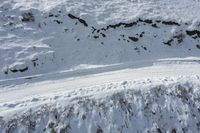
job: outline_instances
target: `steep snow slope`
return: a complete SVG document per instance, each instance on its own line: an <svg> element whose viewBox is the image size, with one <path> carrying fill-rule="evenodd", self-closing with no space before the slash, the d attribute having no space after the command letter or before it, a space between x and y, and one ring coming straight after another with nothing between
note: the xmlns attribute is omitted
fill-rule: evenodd
<svg viewBox="0 0 200 133"><path fill-rule="evenodd" d="M76 69L93 65L109 65L115 63L123 63L131 61L146 60L154 60L162 58L177 57L199 56L200 45L199 41L200 37L200 30L199 23L200 18L198 14L200 1L196 0L184 0L180 2L179 0L127 0L104 0L100 1L94 0L80 0L76 1L70 0L40 0L34 1L28 0L2 0L0 6L0 69L0 79L5 79L9 78L50 72L54 71Z"/></svg>
<svg viewBox="0 0 200 133"><path fill-rule="evenodd" d="M127 133L131 132L136 133L146 133L151 132L160 133L164 132L175 133L198 133L200 129L200 104L199 100L200 94L200 81L199 76L189 76L185 77L181 76L182 77L151 78L135 81L126 81L89 87L82 87L74 90L64 91L50 97L40 97L14 102L0 104L0 116L0 132L13 133L25 133L29 132L34 133L50 132L57 133L117 133Z"/></svg>

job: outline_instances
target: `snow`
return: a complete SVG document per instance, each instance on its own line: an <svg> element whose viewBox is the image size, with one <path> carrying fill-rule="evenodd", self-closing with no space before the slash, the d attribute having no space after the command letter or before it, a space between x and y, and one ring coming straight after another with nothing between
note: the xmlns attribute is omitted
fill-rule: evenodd
<svg viewBox="0 0 200 133"><path fill-rule="evenodd" d="M38 133L42 132L61 133L67 132L77 133L81 132L92 133L111 133L121 133L134 132L141 133L156 132L160 133L165 132L169 133L184 132L199 132L200 128L199 114L200 108L199 98L200 55L200 17L198 13L200 9L200 0L194 0L82 0L0 0L0 133L24 133L29 132Z"/></svg>
<svg viewBox="0 0 200 133"><path fill-rule="evenodd" d="M57 7L62 7L68 12L72 12L78 15L86 18L90 18L92 23L102 24L115 23L120 22L121 20L125 21L129 21L135 19L139 17L150 18L169 19L173 20L186 21L192 21L190 20L196 21L200 20L199 14L195 12L199 10L199 0L182 0L184 1L176 0L113 0L104 0L100 1L96 0L78 0L74 1L70 0L39 0L35 1L27 0L11 0L13 4L13 9L20 8L24 10L32 9L36 9L42 11L49 11ZM10 3L10 0L5 2Z"/></svg>
<svg viewBox="0 0 200 133"><path fill-rule="evenodd" d="M176 118L169 118L170 115L174 115L184 121L189 125L192 123L188 122L191 117L184 119L181 114L173 113L167 108L174 110L172 111L177 112L183 107L178 108L175 105L179 102L184 105L185 103L176 97L179 100L172 101L168 94L178 95L183 88L188 88L187 90L192 92L192 99L194 95L198 98L199 80L200 71L199 70L200 64L180 64L156 65L147 67L135 68L129 68L120 70L104 72L99 72L91 74L87 71L80 73L78 77L73 76L66 78L68 74L60 76L56 74L50 75L45 75L31 79L24 78L1 81L0 104L0 116L2 116L1 130L3 131L7 130L6 126L10 127L10 122L15 125L17 121L27 121L31 115L32 118L30 120L35 122L33 132L40 132L52 122L51 115L63 115L63 118L58 119L66 123L69 118L71 132L79 132L83 128L85 132L95 132L97 124L98 125L107 132L114 131L116 126L121 129L119 131L128 132L134 129L143 131L148 130L157 130L152 126L153 122L147 121L151 116L147 116L146 112L150 112L152 111L156 113L159 108L163 110L157 115L153 114L158 117L155 118L156 124L160 123L159 117L165 116L166 111L168 112L166 121L169 126L164 126L162 130L171 130L173 124L169 124L171 120ZM157 104L144 111L143 109L146 104L144 100L151 100L143 97L148 95L156 101L156 96L161 94L166 96L166 100L163 101L163 96L158 97L160 102L150 101ZM22 124L19 125L13 129L17 132L26 132L32 128ZM110 121L111 124L101 125L101 115L99 116L98 112L102 110L108 113L102 114L105 121ZM70 108L75 109L71 115L76 112L80 114L78 117L72 116L68 118L66 113L68 112ZM134 113L134 116L128 116L131 118L128 123L126 122L127 112L130 114ZM191 108L187 108L192 103L187 103L183 108L187 112ZM59 131L64 125L56 122L58 125L55 130ZM86 116L86 123L82 126L82 115ZM135 126L135 119L142 121L141 125ZM186 126L187 130L195 131L199 128L193 129L190 126ZM181 130L179 124L174 120L178 125L172 128L178 128L175 130ZM128 126L126 129L122 129L124 121ZM126 108L130 108L135 109L131 111L126 110ZM123 99L129 103L125 104L122 100ZM161 91L161 90L166 92L153 92L156 91ZM168 105L164 107L163 102ZM46 122L42 124L43 118ZM141 93L141 97L136 94ZM196 112L190 112L191 115ZM54 114L55 109L57 113ZM41 128L37 128L38 125Z"/></svg>
<svg viewBox="0 0 200 133"><path fill-rule="evenodd" d="M1 104L1 123L0 130L4 132L9 130L22 133L30 131L35 133L40 132L53 132L51 131L60 132L62 130L70 132L96 132L101 129L104 132L151 132L155 132L159 130L163 132L170 132L174 130L177 132L199 132L199 91L200 87L199 76L180 76L176 77L148 78L142 80L132 81L126 81L93 86L70 90L55 94L51 96L32 98L13 103L7 103ZM69 129L62 129L67 127Z"/></svg>
<svg viewBox="0 0 200 133"><path fill-rule="evenodd" d="M98 85L115 82L120 82L124 80L135 80L147 78L152 78L156 77L158 78L172 76L187 76L200 74L200 69L199 71L200 64L192 65L188 64L188 65L183 64L185 65L162 65L147 67L138 68L134 69L129 68L120 70L113 71L109 70L106 73L105 71L101 72L97 70L93 71L95 72L90 73L90 71L85 71L79 72L77 77L76 78L76 73L71 73L71 76L68 72L64 73L66 74L62 73L63 75L58 74L46 75L41 76L43 77L38 77L31 79L23 78L25 79L17 79L1 81L2 87L5 87L5 89L1 89L0 100L2 102L14 101L15 100L25 98L31 96L41 96L46 95L57 92L57 93L62 92L66 90L72 90L80 87L84 87ZM8 87L11 86L14 85L14 87ZM12 95L12 97L8 96ZM70 76L67 78L65 77Z"/></svg>
<svg viewBox="0 0 200 133"><path fill-rule="evenodd" d="M198 57L200 48L199 41L200 41L198 33L187 33L188 30L199 31L199 15L196 13L199 9L199 1L195 1L185 0L180 3L178 0L138 0L134 1L126 0L117 0L113 1L107 0L100 1L92 0L83 1L61 0L39 0L35 1L25 0L7 0L0 3L0 13L1 17L0 22L0 54L1 58L0 69L0 79L16 78L26 76L49 73L56 71L90 68L90 66L99 66L138 61L151 60L153 62L161 58L168 58L175 57L184 58L189 56L194 57Z"/></svg>

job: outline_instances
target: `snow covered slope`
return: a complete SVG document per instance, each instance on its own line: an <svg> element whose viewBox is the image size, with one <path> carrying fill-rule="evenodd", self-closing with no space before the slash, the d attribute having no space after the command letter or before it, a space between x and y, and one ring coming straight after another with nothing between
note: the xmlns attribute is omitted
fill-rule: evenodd
<svg viewBox="0 0 200 133"><path fill-rule="evenodd" d="M200 10L200 0L0 0L0 133L83 133L127 133L131 132L138 133L180 133L196 133L200 132L200 68L200 17L198 13Z"/></svg>
<svg viewBox="0 0 200 133"><path fill-rule="evenodd" d="M199 101L200 79L200 64L189 64L180 65L164 64L160 64L156 66L133 69L125 69L118 71L112 71L100 73L88 75L89 73L82 72L85 76L72 77L64 78L63 74L60 78L58 74L50 75L45 75L41 77L16 79L1 81L0 100L0 132L9 132L7 133L18 132L22 133L31 132L37 133L44 132L70 132L74 133L85 132L120 132L124 133L131 132L163 132L171 131L182 132L199 132L199 111L200 105Z"/></svg>
<svg viewBox="0 0 200 133"><path fill-rule="evenodd" d="M174 133L198 133L200 129L200 104L199 100L200 94L200 80L199 76L182 76L178 77L147 78L142 80L132 81L126 81L115 83L111 83L87 87L83 87L71 90L62 91L62 93L58 93L51 96L35 97L35 98L12 102L5 103L0 104L0 132L13 133L40 133L44 132L49 133L83 133L127 133L131 132L136 133L146 133L150 132L161 133L165 132Z"/></svg>
<svg viewBox="0 0 200 133"><path fill-rule="evenodd" d="M146 60L154 60L162 58L177 57L199 56L200 44L200 25L199 27L200 18L198 14L200 2L197 0L184 0L182 1L176 0L104 0L100 1L96 0L39 0L34 1L28 0L2 0L0 4L0 67L0 79L5 79L15 77L46 73L54 71L76 69L83 68L88 66L105 65L109 65L115 63L123 63L131 61Z"/></svg>

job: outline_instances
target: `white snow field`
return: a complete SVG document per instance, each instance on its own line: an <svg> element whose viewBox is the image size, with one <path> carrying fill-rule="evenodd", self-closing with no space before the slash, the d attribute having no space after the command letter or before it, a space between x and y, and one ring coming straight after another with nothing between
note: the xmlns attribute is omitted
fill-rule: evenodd
<svg viewBox="0 0 200 133"><path fill-rule="evenodd" d="M200 14L200 0L0 0L0 133L122 133L200 133Z"/></svg>

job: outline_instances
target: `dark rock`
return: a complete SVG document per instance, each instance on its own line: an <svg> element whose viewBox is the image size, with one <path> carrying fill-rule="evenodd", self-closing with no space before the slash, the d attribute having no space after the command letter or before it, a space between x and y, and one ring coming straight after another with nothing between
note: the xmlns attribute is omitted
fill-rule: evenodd
<svg viewBox="0 0 200 133"><path fill-rule="evenodd" d="M69 17L72 19L76 19L85 26L87 27L88 25L86 21L82 19L71 14L68 14L68 18Z"/></svg>
<svg viewBox="0 0 200 133"><path fill-rule="evenodd" d="M200 49L200 45L198 44L195 46L199 49Z"/></svg>
<svg viewBox="0 0 200 133"><path fill-rule="evenodd" d="M100 126L99 126L96 131L96 133L103 133L103 131Z"/></svg>
<svg viewBox="0 0 200 133"><path fill-rule="evenodd" d="M191 31L187 30L186 29L186 34L190 36L197 35L200 39L200 31L196 30L189 30Z"/></svg>
<svg viewBox="0 0 200 133"><path fill-rule="evenodd" d="M171 44L173 41L173 39L171 39L166 42L162 42L165 44L169 46L173 45Z"/></svg>
<svg viewBox="0 0 200 133"><path fill-rule="evenodd" d="M178 43L184 42L183 41L183 40L185 37L185 35L181 33L181 34L174 36L173 38L177 39Z"/></svg>
<svg viewBox="0 0 200 133"><path fill-rule="evenodd" d="M21 69L18 70L21 72L23 72L28 70L28 69L27 65L25 68Z"/></svg>
<svg viewBox="0 0 200 133"><path fill-rule="evenodd" d="M138 24L136 23L138 22L132 22L130 23L126 23L124 26L124 28L128 28L133 26Z"/></svg>
<svg viewBox="0 0 200 133"><path fill-rule="evenodd" d="M148 49L144 46L140 46L145 50L146 50Z"/></svg>
<svg viewBox="0 0 200 133"><path fill-rule="evenodd" d="M137 42L139 39L135 37L129 37L129 39L135 42Z"/></svg>
<svg viewBox="0 0 200 133"><path fill-rule="evenodd" d="M140 17L137 22L143 22L143 21Z"/></svg>
<svg viewBox="0 0 200 133"><path fill-rule="evenodd" d="M57 15L55 15L56 18L60 16L58 13Z"/></svg>
<svg viewBox="0 0 200 133"><path fill-rule="evenodd" d="M35 21L35 19L32 13L33 12L26 12L28 13L24 13L23 12L21 21L26 22L28 22L33 21L31 22Z"/></svg>
<svg viewBox="0 0 200 133"><path fill-rule="evenodd" d="M68 14L68 18L69 17L72 19L79 19L77 17L71 14Z"/></svg>
<svg viewBox="0 0 200 133"><path fill-rule="evenodd" d="M146 19L142 21L148 24L152 24L153 23L152 20L148 19Z"/></svg>
<svg viewBox="0 0 200 133"><path fill-rule="evenodd" d="M4 71L4 74L8 74L8 71Z"/></svg>
<svg viewBox="0 0 200 133"><path fill-rule="evenodd" d="M96 39L100 37L98 36L92 36Z"/></svg>
<svg viewBox="0 0 200 133"><path fill-rule="evenodd" d="M55 124L56 123L50 122L48 125L49 128L53 128Z"/></svg>
<svg viewBox="0 0 200 133"><path fill-rule="evenodd" d="M160 128L157 128L157 133L162 133L162 132Z"/></svg>
<svg viewBox="0 0 200 133"><path fill-rule="evenodd" d="M176 129L172 129L171 133L176 133Z"/></svg>
<svg viewBox="0 0 200 133"><path fill-rule="evenodd" d="M157 28L159 28L156 24L152 24L152 27Z"/></svg>
<svg viewBox="0 0 200 133"><path fill-rule="evenodd" d="M63 22L59 20L55 20L53 21L59 23L57 24L62 24Z"/></svg>
<svg viewBox="0 0 200 133"><path fill-rule="evenodd" d="M86 115L82 115L82 120L85 120L86 119Z"/></svg>
<svg viewBox="0 0 200 133"><path fill-rule="evenodd" d="M169 25L173 25L180 26L180 24L176 22L170 21L163 21L162 24Z"/></svg>
<svg viewBox="0 0 200 133"><path fill-rule="evenodd" d="M101 33L99 34L103 35L101 36L105 38L107 36L105 34Z"/></svg>
<svg viewBox="0 0 200 133"><path fill-rule="evenodd" d="M14 73L18 72L18 70L16 69L10 69L10 71Z"/></svg>
<svg viewBox="0 0 200 133"><path fill-rule="evenodd" d="M51 13L49 13L49 17L53 17L54 15Z"/></svg>
<svg viewBox="0 0 200 133"><path fill-rule="evenodd" d="M92 35L97 29L96 28L92 26Z"/></svg>
<svg viewBox="0 0 200 133"><path fill-rule="evenodd" d="M105 28L101 28L101 30L106 31L106 29Z"/></svg>
<svg viewBox="0 0 200 133"><path fill-rule="evenodd" d="M80 23L81 23L85 26L87 27L88 25L85 20L78 18L80 19L78 19Z"/></svg>

